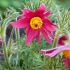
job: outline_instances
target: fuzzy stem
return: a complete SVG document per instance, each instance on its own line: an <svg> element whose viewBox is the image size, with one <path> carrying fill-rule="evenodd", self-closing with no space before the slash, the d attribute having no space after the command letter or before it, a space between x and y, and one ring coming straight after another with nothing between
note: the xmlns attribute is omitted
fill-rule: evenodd
<svg viewBox="0 0 70 70"><path fill-rule="evenodd" d="M55 35L55 37L53 43L52 48L56 47L58 40L60 32L61 31L57 31Z"/></svg>
<svg viewBox="0 0 70 70"><path fill-rule="evenodd" d="M7 48L6 50L7 46L6 48L5 36L6 38L5 34L5 30L2 31L2 28L1 31L1 35L3 43L2 44L3 49L4 57L6 64L10 70L11 70L11 69L8 59Z"/></svg>
<svg viewBox="0 0 70 70"><path fill-rule="evenodd" d="M56 35L55 33L55 37L53 43L52 48L56 47L58 40L60 32L60 31L57 30ZM52 60L50 61L52 61L54 62L50 64L53 64L54 70L56 68L55 57L50 59Z"/></svg>
<svg viewBox="0 0 70 70"><path fill-rule="evenodd" d="M8 60L8 56L6 48L6 44L4 42L3 47L4 57L6 64L10 70L11 70L10 64L9 64Z"/></svg>

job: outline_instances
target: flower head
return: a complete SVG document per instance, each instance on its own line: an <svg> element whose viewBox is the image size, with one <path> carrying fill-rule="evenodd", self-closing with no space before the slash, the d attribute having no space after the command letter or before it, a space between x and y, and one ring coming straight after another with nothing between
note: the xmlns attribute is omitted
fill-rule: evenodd
<svg viewBox="0 0 70 70"><path fill-rule="evenodd" d="M67 46L62 46L50 49L40 50L40 53L47 57L53 57L58 54L62 52L63 52L63 59L62 59L64 63L67 68L70 68L70 45L65 45Z"/></svg>
<svg viewBox="0 0 70 70"><path fill-rule="evenodd" d="M52 49L45 49L45 50L40 50L40 53L43 54L44 56L46 56L46 57L54 57L56 55L62 52L63 53L63 61L65 65L67 68L70 68L70 45L66 45L64 44L64 41L68 40L68 37L67 36L62 36L59 40L58 43L59 43L59 45L62 45L55 48L52 48ZM60 41L60 42L59 42Z"/></svg>
<svg viewBox="0 0 70 70"><path fill-rule="evenodd" d="M34 38L37 38L39 43L40 41L40 33L42 33L42 34L48 43L52 43L52 39L51 41L50 36L53 38L54 37L53 32L54 31L55 31L57 27L56 26L56 25L52 23L52 21L48 19L49 14L50 16L50 11L47 11L46 13L46 6L43 4L41 4L39 8L34 11L27 9L23 9L22 12L22 17L16 21L11 23L13 27L18 28L22 28L26 27L26 44L27 46L30 45Z"/></svg>

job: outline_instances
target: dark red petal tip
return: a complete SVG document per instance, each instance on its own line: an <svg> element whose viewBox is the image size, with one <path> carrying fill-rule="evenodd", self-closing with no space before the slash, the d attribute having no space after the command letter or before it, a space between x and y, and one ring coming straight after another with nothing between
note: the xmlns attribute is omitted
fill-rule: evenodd
<svg viewBox="0 0 70 70"><path fill-rule="evenodd" d="M63 62L65 66L65 67L70 68L70 58L63 58Z"/></svg>

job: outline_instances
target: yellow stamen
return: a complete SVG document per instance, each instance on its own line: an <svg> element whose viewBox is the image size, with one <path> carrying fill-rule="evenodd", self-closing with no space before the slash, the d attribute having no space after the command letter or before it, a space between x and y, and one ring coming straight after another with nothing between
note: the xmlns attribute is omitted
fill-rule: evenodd
<svg viewBox="0 0 70 70"><path fill-rule="evenodd" d="M63 51L63 56L66 57L70 57L70 50L67 50Z"/></svg>
<svg viewBox="0 0 70 70"><path fill-rule="evenodd" d="M30 24L31 28L36 30L41 28L43 24L42 19L39 17L34 17L30 20Z"/></svg>

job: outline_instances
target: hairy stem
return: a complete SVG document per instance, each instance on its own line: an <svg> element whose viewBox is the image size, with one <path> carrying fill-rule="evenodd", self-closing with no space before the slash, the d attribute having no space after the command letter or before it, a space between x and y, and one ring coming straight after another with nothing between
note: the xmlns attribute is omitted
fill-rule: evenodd
<svg viewBox="0 0 70 70"><path fill-rule="evenodd" d="M56 47L58 40L60 32L61 31L57 31L55 35L52 47L54 47L52 48Z"/></svg>

